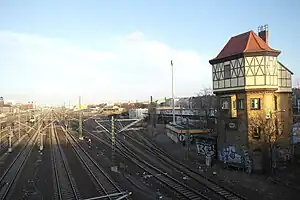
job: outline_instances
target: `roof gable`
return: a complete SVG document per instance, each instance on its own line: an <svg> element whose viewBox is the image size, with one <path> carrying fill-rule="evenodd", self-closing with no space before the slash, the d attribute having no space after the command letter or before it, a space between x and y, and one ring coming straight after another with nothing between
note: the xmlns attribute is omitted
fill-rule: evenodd
<svg viewBox="0 0 300 200"><path fill-rule="evenodd" d="M277 59L278 64L290 73L291 73L292 76L293 74L294 73L279 61Z"/></svg>
<svg viewBox="0 0 300 200"><path fill-rule="evenodd" d="M232 37L231 38L217 56L217 57L209 61L214 61L232 56L233 56L245 53L260 52L271 52L275 53L276 56L280 54L280 51L273 49L262 39L255 33L252 31L251 31Z"/></svg>

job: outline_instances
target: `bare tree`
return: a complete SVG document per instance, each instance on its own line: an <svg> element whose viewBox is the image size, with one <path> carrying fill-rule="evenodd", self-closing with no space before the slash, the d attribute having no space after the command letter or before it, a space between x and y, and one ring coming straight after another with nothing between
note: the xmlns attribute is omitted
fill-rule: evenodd
<svg viewBox="0 0 300 200"><path fill-rule="evenodd" d="M216 97L213 93L213 92L212 88L208 87L204 88L197 94L197 97L193 97L192 102L192 107L196 109L199 109L201 114L203 115L206 122L206 124L209 120L209 117L212 110L217 108L217 101Z"/></svg>
<svg viewBox="0 0 300 200"><path fill-rule="evenodd" d="M204 88L196 95L198 96L194 98L195 100L193 102L193 107L199 109L207 110L211 108L213 103L213 98L216 96L214 96L211 88Z"/></svg>
<svg viewBox="0 0 300 200"><path fill-rule="evenodd" d="M268 151L268 156L270 163L269 162L269 167L272 171L272 175L273 174L276 167L276 154L277 140L283 135L284 125L284 120L279 117L280 113L281 112L275 112L267 114L266 115L259 112L256 114L252 114L248 119L248 128L249 128L251 132L251 136L252 140L255 140L267 145Z"/></svg>
<svg viewBox="0 0 300 200"><path fill-rule="evenodd" d="M300 88L300 77L296 77L298 78L294 78L294 83L293 84L295 88Z"/></svg>

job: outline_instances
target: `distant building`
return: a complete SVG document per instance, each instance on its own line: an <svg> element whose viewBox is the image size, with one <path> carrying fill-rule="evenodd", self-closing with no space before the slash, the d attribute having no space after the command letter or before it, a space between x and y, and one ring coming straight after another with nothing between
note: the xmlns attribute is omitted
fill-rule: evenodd
<svg viewBox="0 0 300 200"><path fill-rule="evenodd" d="M3 107L4 105L4 98L2 97L0 97L0 107Z"/></svg>
<svg viewBox="0 0 300 200"><path fill-rule="evenodd" d="M33 104L29 104L31 103L27 104L21 104L20 106L20 110L26 110L33 109L34 108Z"/></svg>
<svg viewBox="0 0 300 200"><path fill-rule="evenodd" d="M75 105L74 107L76 108L73 110L86 109L89 107L86 105L80 105L80 108L79 105Z"/></svg>
<svg viewBox="0 0 300 200"><path fill-rule="evenodd" d="M297 115L300 115L300 88L293 88L293 99L292 97L293 103L293 113Z"/></svg>
<svg viewBox="0 0 300 200"><path fill-rule="evenodd" d="M16 104L15 100L6 100L5 99L4 104L11 105L16 105Z"/></svg>
<svg viewBox="0 0 300 200"><path fill-rule="evenodd" d="M213 82L213 91L218 100L218 145L219 159L227 163L233 163L241 165L248 169L262 170L264 166L270 167L269 163L269 151L265 144L268 139L266 133L275 132L274 135L282 134L276 143L281 154L276 154L276 158L286 160L290 155L292 123L292 98L291 77L293 73L276 58L281 52L270 47L268 43L268 31L266 26L258 31L258 36L255 32L251 31L237 35L231 38L217 56L213 59L209 61L212 66ZM270 130L266 130L265 121L274 124ZM274 140L274 136L269 140Z"/></svg>
<svg viewBox="0 0 300 200"><path fill-rule="evenodd" d="M128 112L129 118L132 119L144 119L148 114L148 108L140 108L136 109L130 109Z"/></svg>
<svg viewBox="0 0 300 200"><path fill-rule="evenodd" d="M176 102L175 101L175 106L178 107L187 109L191 108L191 103L190 99L191 101L190 97L181 97L183 98L178 98Z"/></svg>
<svg viewBox="0 0 300 200"><path fill-rule="evenodd" d="M192 97L190 99L190 108L195 109L197 109L201 110L203 114L201 115L214 116L215 116L218 108L217 96L212 94L213 95L207 95Z"/></svg>

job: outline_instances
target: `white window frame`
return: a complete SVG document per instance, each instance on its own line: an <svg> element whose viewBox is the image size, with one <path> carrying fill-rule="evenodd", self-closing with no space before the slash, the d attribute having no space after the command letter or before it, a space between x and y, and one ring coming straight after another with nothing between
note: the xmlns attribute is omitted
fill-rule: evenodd
<svg viewBox="0 0 300 200"><path fill-rule="evenodd" d="M260 103L260 98L254 98L252 99L251 100L251 109L260 109L261 106L260 105L261 101Z"/></svg>
<svg viewBox="0 0 300 200"><path fill-rule="evenodd" d="M223 100L222 103L222 109L224 110L228 110L229 108L229 101L225 100Z"/></svg>

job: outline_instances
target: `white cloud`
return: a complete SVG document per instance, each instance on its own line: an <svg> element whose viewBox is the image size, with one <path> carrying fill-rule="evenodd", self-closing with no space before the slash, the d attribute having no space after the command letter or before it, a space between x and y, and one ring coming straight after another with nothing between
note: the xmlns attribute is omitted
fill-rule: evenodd
<svg viewBox="0 0 300 200"><path fill-rule="evenodd" d="M0 89L4 92L3 96L23 92L27 98L31 97L43 102L51 101L62 102L70 99L74 101L78 95L82 95L84 100L88 103L97 101L108 100L136 100L147 100L151 94L155 98L160 98L171 95L171 73L170 60L174 60L175 92L175 96L183 96L192 95L198 92L202 86L211 83L211 70L207 60L198 53L191 50L183 50L175 49L163 43L148 39L140 31L115 39L111 39L111 44L114 48L109 52L103 52L98 50L84 49L57 38L50 38L34 35L0 31L0 64L2 71L1 76ZM22 101L27 101L27 99L22 99Z"/></svg>
<svg viewBox="0 0 300 200"><path fill-rule="evenodd" d="M142 39L142 37L145 35L141 32L139 31L135 31L137 32L134 32L130 34L125 37L123 37L127 40L132 41L136 41Z"/></svg>

